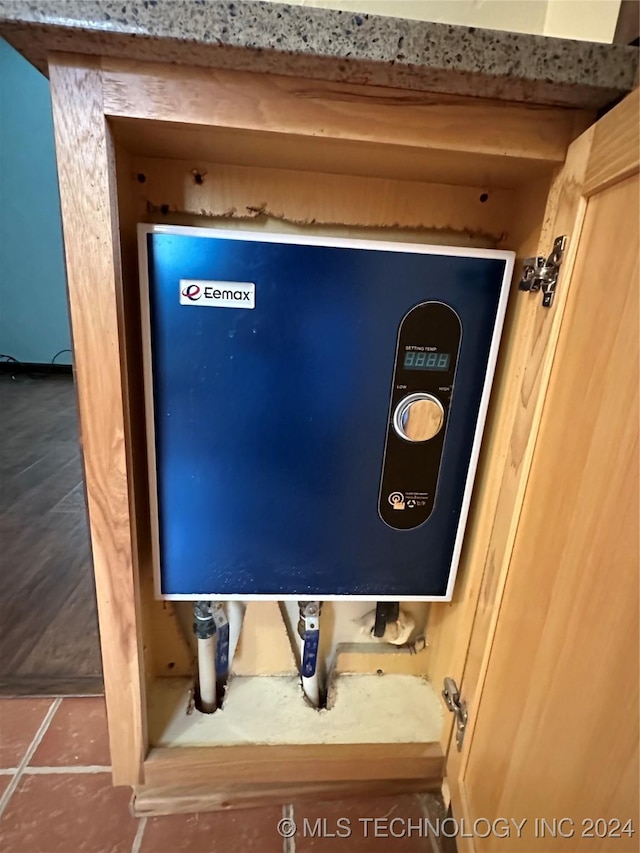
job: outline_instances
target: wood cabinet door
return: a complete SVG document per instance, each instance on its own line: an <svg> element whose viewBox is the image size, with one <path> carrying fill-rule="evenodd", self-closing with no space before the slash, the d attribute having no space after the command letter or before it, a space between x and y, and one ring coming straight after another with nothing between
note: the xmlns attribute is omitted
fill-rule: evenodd
<svg viewBox="0 0 640 853"><path fill-rule="evenodd" d="M477 680L462 752L451 745L448 776L460 850L595 853L639 850L640 842L638 815L638 526L638 423L638 300L639 256L638 97L636 92L591 128L582 192L585 208L580 235L570 235L575 255L559 286L569 288L521 514L495 628L485 646L483 668Z"/></svg>

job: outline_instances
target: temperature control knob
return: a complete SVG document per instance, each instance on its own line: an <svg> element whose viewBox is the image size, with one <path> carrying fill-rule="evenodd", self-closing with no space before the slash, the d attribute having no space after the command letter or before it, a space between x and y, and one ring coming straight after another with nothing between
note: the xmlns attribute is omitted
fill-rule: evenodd
<svg viewBox="0 0 640 853"><path fill-rule="evenodd" d="M440 401L435 397L426 393L415 393L407 396L398 403L393 416L393 423L396 433L403 439L410 442L424 442L436 436L442 428L444 420L444 410Z"/></svg>

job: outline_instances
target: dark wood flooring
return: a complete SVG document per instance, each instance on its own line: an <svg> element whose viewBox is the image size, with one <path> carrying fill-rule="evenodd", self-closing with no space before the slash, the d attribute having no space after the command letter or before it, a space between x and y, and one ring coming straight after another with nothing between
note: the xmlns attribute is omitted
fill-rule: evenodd
<svg viewBox="0 0 640 853"><path fill-rule="evenodd" d="M0 575L2 582L0 597L0 695L95 694L103 691L95 599L78 434L75 391L71 375L56 375L40 378L0 373Z"/></svg>

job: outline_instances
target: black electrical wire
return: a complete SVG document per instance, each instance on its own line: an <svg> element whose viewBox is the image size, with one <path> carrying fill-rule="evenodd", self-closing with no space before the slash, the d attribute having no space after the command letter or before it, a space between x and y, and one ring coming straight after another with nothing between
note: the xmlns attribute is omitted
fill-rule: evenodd
<svg viewBox="0 0 640 853"><path fill-rule="evenodd" d="M376 607L375 621L373 631L373 636L377 638L383 638L387 624L397 621L399 616L399 602L391 602L385 601L383 602L377 602Z"/></svg>
<svg viewBox="0 0 640 853"><path fill-rule="evenodd" d="M51 364L54 364L57 358L63 353L67 352L71 353L72 351L71 349L67 348L65 348L56 353L51 360Z"/></svg>
<svg viewBox="0 0 640 853"><path fill-rule="evenodd" d="M0 353L0 359L5 363L16 364L16 370L12 372L12 379L16 380L18 373L24 374L32 379L44 379L48 378L48 374L32 372L23 362L10 355Z"/></svg>
<svg viewBox="0 0 640 853"><path fill-rule="evenodd" d="M32 379L48 379L51 374L43 372L35 372L30 370L29 366L16 358L8 354L0 353L0 363L7 363L16 365L16 369L12 374L12 378L16 379L18 372L27 376ZM58 357L65 352L71 352L71 349L62 349L53 356L50 363L53 365Z"/></svg>

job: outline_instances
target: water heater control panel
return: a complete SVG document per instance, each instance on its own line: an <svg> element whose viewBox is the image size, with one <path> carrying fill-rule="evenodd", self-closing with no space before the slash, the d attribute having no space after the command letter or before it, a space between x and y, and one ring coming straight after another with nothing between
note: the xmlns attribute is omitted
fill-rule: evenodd
<svg viewBox="0 0 640 853"><path fill-rule="evenodd" d="M431 301L417 305L408 312L401 322L397 342L379 500L379 513L385 523L396 530L409 530L423 524L432 513L436 499L438 480L462 334L460 318L451 307L442 302Z"/></svg>

